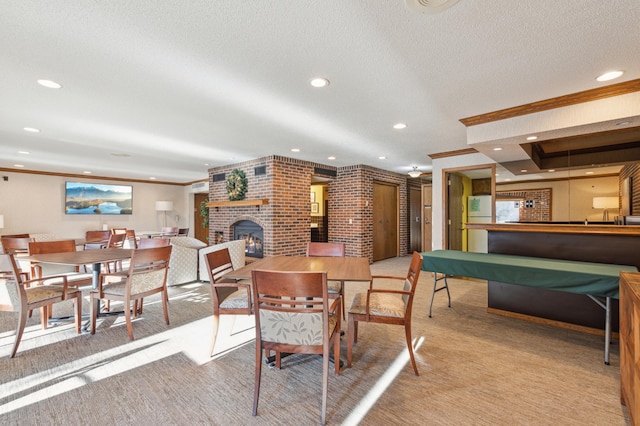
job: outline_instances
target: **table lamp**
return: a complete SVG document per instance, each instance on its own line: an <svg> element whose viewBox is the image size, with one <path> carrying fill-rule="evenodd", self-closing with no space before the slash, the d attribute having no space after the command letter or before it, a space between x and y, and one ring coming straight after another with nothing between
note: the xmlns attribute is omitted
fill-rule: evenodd
<svg viewBox="0 0 640 426"><path fill-rule="evenodd" d="M603 216L602 220L605 222L609 222L609 216L608 209L619 208L619 201L618 197L593 197L593 209L603 209Z"/></svg>
<svg viewBox="0 0 640 426"><path fill-rule="evenodd" d="M156 201L156 203L155 207L156 211L160 211L164 212L164 223L163 227L167 227L166 222L167 222L166 217L168 211L172 211L173 209L173 202L171 201Z"/></svg>

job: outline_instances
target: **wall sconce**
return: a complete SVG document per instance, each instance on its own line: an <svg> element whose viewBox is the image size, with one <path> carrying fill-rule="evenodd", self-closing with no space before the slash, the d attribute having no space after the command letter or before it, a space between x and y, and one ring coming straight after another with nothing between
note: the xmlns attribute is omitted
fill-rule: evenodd
<svg viewBox="0 0 640 426"><path fill-rule="evenodd" d="M609 216L608 209L619 209L619 201L618 197L594 197L593 200L593 205L592 205L594 209L603 209L603 216L602 220L605 222L609 222Z"/></svg>
<svg viewBox="0 0 640 426"><path fill-rule="evenodd" d="M155 207L156 211L160 211L164 212L164 222L163 227L167 227L166 222L167 222L166 217L168 211L172 211L173 209L173 202L171 201L156 201Z"/></svg>

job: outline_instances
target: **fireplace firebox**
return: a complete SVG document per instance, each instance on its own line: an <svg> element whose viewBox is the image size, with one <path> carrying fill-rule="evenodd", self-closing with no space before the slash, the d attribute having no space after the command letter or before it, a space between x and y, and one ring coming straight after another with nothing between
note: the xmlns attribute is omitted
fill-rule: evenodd
<svg viewBox="0 0 640 426"><path fill-rule="evenodd" d="M254 222L247 220L243 220L236 223L233 228L234 240L244 240L246 245L245 248L245 255L249 257L259 258L263 258L264 237L263 228Z"/></svg>

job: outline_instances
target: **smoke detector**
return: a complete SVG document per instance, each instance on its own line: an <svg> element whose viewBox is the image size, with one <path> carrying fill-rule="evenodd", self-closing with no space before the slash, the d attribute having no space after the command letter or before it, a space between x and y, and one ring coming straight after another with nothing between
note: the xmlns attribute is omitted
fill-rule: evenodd
<svg viewBox="0 0 640 426"><path fill-rule="evenodd" d="M460 0L405 0L406 6L411 10L415 12L429 14L433 14L438 13L456 4Z"/></svg>

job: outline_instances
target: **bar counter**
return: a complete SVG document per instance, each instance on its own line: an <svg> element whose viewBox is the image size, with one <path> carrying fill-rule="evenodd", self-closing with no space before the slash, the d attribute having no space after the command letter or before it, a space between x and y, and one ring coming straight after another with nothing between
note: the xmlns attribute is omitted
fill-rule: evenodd
<svg viewBox="0 0 640 426"><path fill-rule="evenodd" d="M480 223L466 223L466 229L479 229L488 231L488 252L503 254L636 266L640 270L640 226L565 224L541 223L514 223L502 224ZM518 286L492 281L488 283L488 310L495 313L532 319L545 323L558 325L599 334L604 328L604 311L587 297L570 293ZM618 331L618 300L612 300L612 329Z"/></svg>

